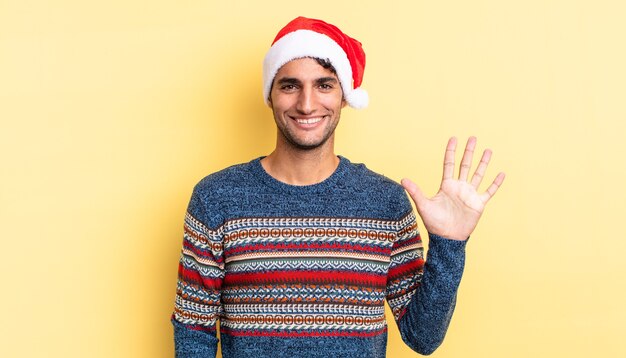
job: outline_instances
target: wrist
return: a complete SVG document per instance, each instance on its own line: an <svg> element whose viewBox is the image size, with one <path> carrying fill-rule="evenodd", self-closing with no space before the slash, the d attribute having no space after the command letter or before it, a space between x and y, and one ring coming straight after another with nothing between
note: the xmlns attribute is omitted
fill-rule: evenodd
<svg viewBox="0 0 626 358"><path fill-rule="evenodd" d="M428 231L429 235L430 236L434 236L433 235L439 238L457 241L466 241L468 240L470 236L468 235L459 234L445 233L440 233Z"/></svg>

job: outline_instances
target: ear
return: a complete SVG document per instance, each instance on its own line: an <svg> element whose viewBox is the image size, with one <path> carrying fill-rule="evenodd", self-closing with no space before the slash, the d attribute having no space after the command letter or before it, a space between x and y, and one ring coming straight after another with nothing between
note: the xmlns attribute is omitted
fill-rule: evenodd
<svg viewBox="0 0 626 358"><path fill-rule="evenodd" d="M347 106L347 102L345 98L346 97L342 98L342 103L341 108L345 108L346 104Z"/></svg>

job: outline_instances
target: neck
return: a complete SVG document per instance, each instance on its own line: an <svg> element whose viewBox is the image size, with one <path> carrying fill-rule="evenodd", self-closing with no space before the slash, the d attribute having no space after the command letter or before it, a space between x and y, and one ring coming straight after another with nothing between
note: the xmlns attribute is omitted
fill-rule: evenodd
<svg viewBox="0 0 626 358"><path fill-rule="evenodd" d="M321 146L317 148L309 150L304 150L278 145L272 153L260 161L266 172L276 179L287 184L300 186L317 184L323 181L333 174L339 164L339 158L335 155L333 141L331 137L329 140Z"/></svg>

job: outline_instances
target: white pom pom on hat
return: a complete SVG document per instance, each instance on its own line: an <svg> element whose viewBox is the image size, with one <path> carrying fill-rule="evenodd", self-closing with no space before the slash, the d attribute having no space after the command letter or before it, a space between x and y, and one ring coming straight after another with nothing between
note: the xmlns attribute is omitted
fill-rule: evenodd
<svg viewBox="0 0 626 358"><path fill-rule="evenodd" d="M362 82L365 65L365 55L360 42L346 35L335 26L319 20L302 17L298 17L290 22L278 33L264 59L263 66L263 92L265 103L269 105L269 95L274 78L279 69L289 61L299 58L310 57L328 60L335 69L343 91L345 99L348 105L356 109L366 108L369 102L369 97L366 91L360 87Z"/></svg>

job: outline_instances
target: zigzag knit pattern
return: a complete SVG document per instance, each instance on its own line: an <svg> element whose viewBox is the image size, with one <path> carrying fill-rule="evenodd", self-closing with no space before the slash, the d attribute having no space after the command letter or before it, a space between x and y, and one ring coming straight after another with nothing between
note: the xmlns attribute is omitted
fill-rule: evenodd
<svg viewBox="0 0 626 358"><path fill-rule="evenodd" d="M451 277L450 282L442 282L445 289L426 293L444 306L418 313L409 306L429 304L428 299L413 299L422 284L425 266L422 243L408 198L397 184L341 157L336 173L321 183L309 186L291 186L275 180L263 170L259 158L249 163L232 167L207 177L196 186L184 222L184 235L173 321L175 329L176 349L178 357L214 357L217 343L217 326L219 321L223 357L312 357L332 354L338 357L384 357L387 326L384 309L386 299L402 331L403 316L407 313L421 315L443 312L432 317L438 338L420 337L421 342L435 342L425 349L412 336L427 326L406 329L402 336L413 349L424 353L441 342L451 316L462 265L452 264L443 279ZM438 238L450 247L451 240ZM457 244L461 259L463 247Z"/></svg>

